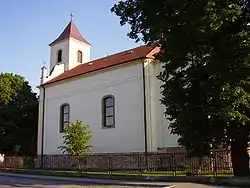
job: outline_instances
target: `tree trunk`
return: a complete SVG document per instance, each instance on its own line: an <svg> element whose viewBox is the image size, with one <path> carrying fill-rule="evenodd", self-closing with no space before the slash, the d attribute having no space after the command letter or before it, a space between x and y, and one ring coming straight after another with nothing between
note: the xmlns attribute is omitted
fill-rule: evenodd
<svg viewBox="0 0 250 188"><path fill-rule="evenodd" d="M81 171L81 166L80 157L79 156L75 157L77 158L78 170L79 171Z"/></svg>
<svg viewBox="0 0 250 188"><path fill-rule="evenodd" d="M246 139L245 141L239 140L241 141L234 141L231 145L231 158L233 167L234 175L234 176L239 177L244 177L249 176L249 157L247 151L247 143Z"/></svg>

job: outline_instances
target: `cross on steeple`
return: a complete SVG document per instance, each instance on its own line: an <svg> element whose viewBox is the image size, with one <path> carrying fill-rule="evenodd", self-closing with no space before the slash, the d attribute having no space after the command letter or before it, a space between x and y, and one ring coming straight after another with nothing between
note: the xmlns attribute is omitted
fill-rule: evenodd
<svg viewBox="0 0 250 188"><path fill-rule="evenodd" d="M70 17L71 17L71 21L72 21L74 16L71 12Z"/></svg>

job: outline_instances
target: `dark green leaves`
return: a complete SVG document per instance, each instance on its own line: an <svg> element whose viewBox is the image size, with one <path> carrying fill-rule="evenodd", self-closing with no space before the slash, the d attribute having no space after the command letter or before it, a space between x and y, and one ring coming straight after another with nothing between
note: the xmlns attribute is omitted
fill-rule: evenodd
<svg viewBox="0 0 250 188"><path fill-rule="evenodd" d="M37 127L38 119L38 100L36 94L32 92L31 88L28 84L23 77L9 73L1 73L0 76L0 152L4 152L6 154L13 154L34 155L37 151L33 148L36 148Z"/></svg>
<svg viewBox="0 0 250 188"><path fill-rule="evenodd" d="M179 143L184 146L192 153L199 155L210 154L211 144L214 149L221 147L228 147L233 142L239 138L245 138L250 132L250 61L250 32L249 2L244 0L226 0L222 1L204 0L161 0L157 1L145 0L128 0L119 2L111 9L120 19L121 25L128 24L132 27L128 35L131 39L142 40L146 43L160 41L164 52L159 57L163 64L163 70L158 77L164 84L162 86L162 97L161 101L166 107L165 113L172 122L170 125L173 133L180 135Z"/></svg>

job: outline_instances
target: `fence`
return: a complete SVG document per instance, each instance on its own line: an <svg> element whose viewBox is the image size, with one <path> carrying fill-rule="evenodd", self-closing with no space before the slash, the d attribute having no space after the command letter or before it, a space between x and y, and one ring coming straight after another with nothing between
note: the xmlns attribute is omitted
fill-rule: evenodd
<svg viewBox="0 0 250 188"><path fill-rule="evenodd" d="M48 155L32 157L12 156L5 156L4 161L0 166L1 168L24 169L42 169L65 170L80 170L84 172L102 172L111 174L120 173L128 173L139 174L146 173L170 175L208 175L229 174L233 174L230 154L226 152L215 152L214 157L190 158L184 153L138 153L96 154L82 156L56 155Z"/></svg>

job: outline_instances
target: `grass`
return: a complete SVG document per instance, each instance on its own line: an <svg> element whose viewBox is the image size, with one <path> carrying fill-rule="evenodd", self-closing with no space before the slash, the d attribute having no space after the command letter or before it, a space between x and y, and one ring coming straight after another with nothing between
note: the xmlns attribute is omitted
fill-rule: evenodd
<svg viewBox="0 0 250 188"><path fill-rule="evenodd" d="M91 175L103 175L107 176L111 175L120 175L120 176L124 175L124 176L128 175L137 176L153 176L151 177L158 176L162 176L160 177L167 176L186 176L186 171L142 171L144 172L138 171L85 171L79 172L81 171L63 170L54 170L34 169L17 169L13 170L9 169L1 169L0 172L10 172L23 173L30 174L45 175L66 176L79 177ZM211 176L229 177L234 175L228 171L224 171L223 173L219 173L215 174L211 172L196 174L191 174L189 175L207 176Z"/></svg>

